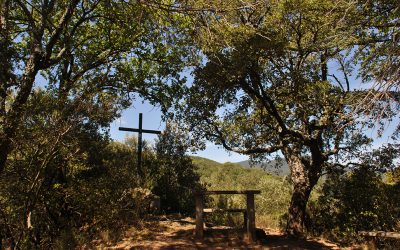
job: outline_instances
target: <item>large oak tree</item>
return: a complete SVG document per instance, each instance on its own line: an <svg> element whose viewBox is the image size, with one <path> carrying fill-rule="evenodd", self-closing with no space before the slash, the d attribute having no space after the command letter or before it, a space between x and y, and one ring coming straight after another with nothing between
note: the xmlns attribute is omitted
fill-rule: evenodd
<svg viewBox="0 0 400 250"><path fill-rule="evenodd" d="M218 144L231 151L250 155L254 158L261 158L276 153L283 155L291 170L290 178L293 185L293 193L288 213L287 233L299 237L304 231L304 222L307 201L313 188L323 173L332 169L334 165L342 162L339 156L344 156L368 140L355 130L355 122L347 115L350 110L350 102L354 97L351 86L349 55L353 29L347 25L346 15L353 13L355 5L346 1L328 1L245 1L224 3L209 1L197 1L199 12L195 14L198 25L198 43L204 54L203 64L193 71L194 82L188 89L186 97L180 103L176 117L190 127L193 136L200 140L205 138Z"/></svg>

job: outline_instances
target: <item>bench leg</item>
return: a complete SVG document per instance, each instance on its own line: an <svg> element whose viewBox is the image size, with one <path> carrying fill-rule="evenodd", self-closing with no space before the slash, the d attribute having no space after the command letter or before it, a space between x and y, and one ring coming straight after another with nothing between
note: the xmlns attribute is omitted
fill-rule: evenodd
<svg viewBox="0 0 400 250"><path fill-rule="evenodd" d="M249 242L251 242L255 241L255 213L254 198L254 194L247 194L247 233Z"/></svg>
<svg viewBox="0 0 400 250"><path fill-rule="evenodd" d="M195 235L197 239L203 239L204 235L203 213L204 206L203 199L203 195L197 195L195 196L196 210L196 220Z"/></svg>

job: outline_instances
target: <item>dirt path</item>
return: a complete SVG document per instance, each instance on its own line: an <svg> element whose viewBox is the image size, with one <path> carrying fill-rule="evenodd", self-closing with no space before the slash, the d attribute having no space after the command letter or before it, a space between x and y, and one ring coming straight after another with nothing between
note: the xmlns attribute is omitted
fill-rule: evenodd
<svg viewBox="0 0 400 250"><path fill-rule="evenodd" d="M193 235L194 227L194 220L190 218L165 217L160 220L149 220L142 223L138 228L132 228L126 232L123 240L113 245L100 244L95 248L100 249L186 249L279 249L341 249L334 244L326 241L315 239L300 240L300 241L289 239L277 232L262 230L258 230L257 235L257 243L253 244L248 244L244 238L244 232L242 231L224 227L214 227L205 231L205 238L201 241L196 240Z"/></svg>

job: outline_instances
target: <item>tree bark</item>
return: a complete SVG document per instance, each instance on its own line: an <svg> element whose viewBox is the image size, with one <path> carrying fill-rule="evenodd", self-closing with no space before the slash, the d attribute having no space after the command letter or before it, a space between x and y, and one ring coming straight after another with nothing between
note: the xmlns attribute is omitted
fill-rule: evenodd
<svg viewBox="0 0 400 250"><path fill-rule="evenodd" d="M306 212L306 206L312 189L311 185L304 182L299 181L298 183L294 183L293 194L292 194L290 206L288 211L288 215L286 231L287 234L296 237L296 238L304 236L304 223Z"/></svg>
<svg viewBox="0 0 400 250"><path fill-rule="evenodd" d="M303 158L298 154L298 150L285 149L283 151L288 164L291 171L291 179L293 186L293 191L291 199L290 206L288 210L288 216L287 220L286 233L291 236L298 238L303 237L305 231L304 224L306 212L306 208L309 197L313 187L314 187L318 180L318 175L320 167L316 169L315 167L311 167L311 164L307 164Z"/></svg>
<svg viewBox="0 0 400 250"><path fill-rule="evenodd" d="M12 139L17 131L23 111L24 105L25 105L32 90L35 79L40 67L41 61L41 57L38 52L38 45L36 45L29 59L22 79L20 83L20 87L15 99L12 104L10 109L4 117L2 117L2 130L0 133L0 174L4 170L8 155L12 148ZM35 42L37 44L40 42Z"/></svg>
<svg viewBox="0 0 400 250"><path fill-rule="evenodd" d="M1 2L0 7L0 127L4 129L6 113L6 105L7 89L10 82L12 69L12 65L11 61L12 53L10 46L10 37L8 24L9 6L9 1L6 0ZM7 137L3 131L0 132L0 174L3 169L8 155L10 142Z"/></svg>

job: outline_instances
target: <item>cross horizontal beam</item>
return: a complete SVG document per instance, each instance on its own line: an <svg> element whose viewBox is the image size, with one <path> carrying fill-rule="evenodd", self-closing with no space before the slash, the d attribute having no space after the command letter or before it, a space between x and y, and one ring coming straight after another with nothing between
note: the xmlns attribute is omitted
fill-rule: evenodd
<svg viewBox="0 0 400 250"><path fill-rule="evenodd" d="M142 129L140 130L141 129L129 128L123 127L119 127L119 130L122 131L136 132L156 134L161 134L161 131L151 130Z"/></svg>

